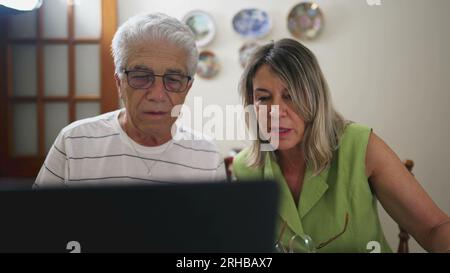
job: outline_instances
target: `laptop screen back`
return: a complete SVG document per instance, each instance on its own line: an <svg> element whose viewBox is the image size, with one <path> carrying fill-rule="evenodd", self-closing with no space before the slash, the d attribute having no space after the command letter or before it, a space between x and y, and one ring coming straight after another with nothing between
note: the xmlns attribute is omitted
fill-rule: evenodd
<svg viewBox="0 0 450 273"><path fill-rule="evenodd" d="M72 251L91 252L151 252L155 253L178 252L272 252L273 248L278 194L276 184L268 181L260 182L255 181L244 183L205 183L150 186L62 189L50 189L35 191L0 191L0 252L68 252Z"/></svg>

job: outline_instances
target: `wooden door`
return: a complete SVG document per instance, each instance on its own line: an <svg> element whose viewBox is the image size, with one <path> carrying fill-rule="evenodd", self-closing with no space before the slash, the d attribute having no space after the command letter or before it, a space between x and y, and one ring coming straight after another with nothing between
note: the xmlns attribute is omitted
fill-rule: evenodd
<svg viewBox="0 0 450 273"><path fill-rule="evenodd" d="M39 10L1 17L0 26L0 177L32 177L36 176L49 150L59 131L70 122L83 118L118 109L118 98L114 81L114 68L110 50L111 41L117 26L116 0L46 0Z"/></svg>

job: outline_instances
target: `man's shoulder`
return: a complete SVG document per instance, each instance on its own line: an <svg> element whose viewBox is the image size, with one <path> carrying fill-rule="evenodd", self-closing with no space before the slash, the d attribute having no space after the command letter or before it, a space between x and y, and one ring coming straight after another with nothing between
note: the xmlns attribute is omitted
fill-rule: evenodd
<svg viewBox="0 0 450 273"><path fill-rule="evenodd" d="M109 134L118 134L117 130L114 125L114 118L116 118L118 113L120 110L110 112L106 113L96 116L75 121L63 128L61 132L64 137L74 138L75 137L80 138L85 137L83 138L100 137Z"/></svg>

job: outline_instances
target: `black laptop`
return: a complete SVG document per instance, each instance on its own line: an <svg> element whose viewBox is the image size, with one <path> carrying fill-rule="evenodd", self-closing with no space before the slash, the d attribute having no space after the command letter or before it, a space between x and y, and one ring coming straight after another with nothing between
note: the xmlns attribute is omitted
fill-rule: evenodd
<svg viewBox="0 0 450 273"><path fill-rule="evenodd" d="M180 252L217 252L221 253L238 252L273 252L276 213L278 201L278 190L275 182L268 181L254 181L245 183L200 183L165 185L62 189L0 191L0 252L142 252L157 253Z"/></svg>

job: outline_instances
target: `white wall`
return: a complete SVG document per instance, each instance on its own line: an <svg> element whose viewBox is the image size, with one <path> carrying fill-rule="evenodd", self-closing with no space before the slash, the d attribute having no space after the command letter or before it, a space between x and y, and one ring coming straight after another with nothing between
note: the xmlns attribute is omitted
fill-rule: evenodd
<svg viewBox="0 0 450 273"><path fill-rule="evenodd" d="M450 0L382 0L382 6L368 6L365 0L317 0L325 15L326 24L322 35L316 40L304 43L317 55L329 83L336 107L349 119L369 125L394 149L401 158L412 158L416 164L414 173L423 186L440 207L450 214L450 185L447 172L450 150L448 142L450 138L450 42L450 18L446 16L450 10ZM158 11L180 18L191 9L201 9L213 15L217 25L216 39L206 48L214 51L220 60L222 69L216 78L207 81L197 77L187 101L187 105L193 105L193 96L202 96L205 102L222 105L241 103L237 94L237 83L242 70L238 62L238 50L244 41L231 28L231 19L238 10L248 7L256 7L266 10L273 20L273 30L265 40L291 37L286 27L286 18L290 8L301 1L237 0L220 1L214 0L118 0L119 14L119 24L136 13ZM381 219L389 242L395 250L398 244L398 227L381 208ZM238 142L221 142L222 153L227 154L228 148L245 145ZM414 241L410 245L412 252L423 251Z"/></svg>

